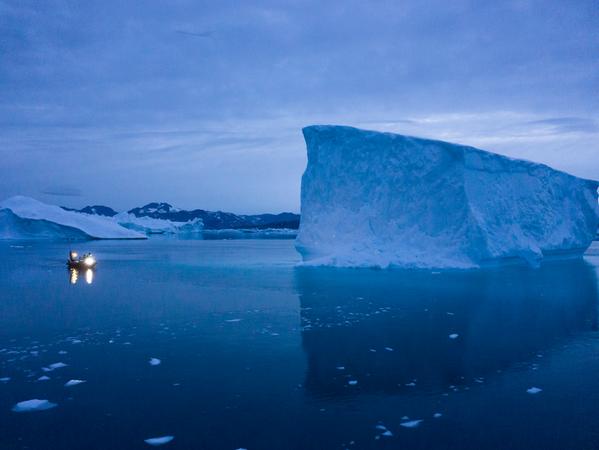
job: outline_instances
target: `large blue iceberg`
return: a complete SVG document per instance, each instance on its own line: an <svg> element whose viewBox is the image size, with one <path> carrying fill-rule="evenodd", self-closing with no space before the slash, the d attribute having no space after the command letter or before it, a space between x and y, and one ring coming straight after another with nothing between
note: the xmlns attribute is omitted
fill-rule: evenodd
<svg viewBox="0 0 599 450"><path fill-rule="evenodd" d="M580 257L594 239L599 219L597 196L598 182L579 178L541 164L509 158L474 148L445 142L363 130L341 126L310 126L303 129L308 151L308 164L302 179L300 228L296 244L305 264L353 267L472 268L522 262L537 266L547 257Z"/></svg>

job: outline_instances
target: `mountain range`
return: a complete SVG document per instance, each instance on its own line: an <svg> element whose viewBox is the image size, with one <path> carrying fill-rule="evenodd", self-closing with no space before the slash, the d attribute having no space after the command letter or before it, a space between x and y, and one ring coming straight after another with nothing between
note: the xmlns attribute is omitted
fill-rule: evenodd
<svg viewBox="0 0 599 450"><path fill-rule="evenodd" d="M137 217L146 217L157 219L168 220L172 222L187 222L199 219L203 221L205 230L233 229L264 229L268 228L285 229L298 229L301 215L287 212L276 214L238 215L233 213L218 211L208 211L200 209L186 210L176 208L168 203L160 202L153 202L140 207L134 208L126 212ZM112 217L119 213L108 206L98 205L92 205L79 209L61 207L66 210L95 215Z"/></svg>

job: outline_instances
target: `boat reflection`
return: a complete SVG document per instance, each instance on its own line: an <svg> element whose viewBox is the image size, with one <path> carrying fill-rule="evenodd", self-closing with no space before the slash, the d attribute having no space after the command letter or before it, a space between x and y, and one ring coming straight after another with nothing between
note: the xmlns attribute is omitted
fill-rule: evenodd
<svg viewBox="0 0 599 450"><path fill-rule="evenodd" d="M463 273L449 273L302 268L296 269L296 281L301 303L302 341L308 362L305 384L308 393L320 397L332 397L360 393L438 393L483 382L503 371L521 366L533 370L543 356L569 342L572 337L597 329L597 280L594 270L583 261L571 261L544 266L539 269L511 268Z"/></svg>
<svg viewBox="0 0 599 450"><path fill-rule="evenodd" d="M92 284L94 277L94 269L90 268L84 270L80 270L76 268L69 268L69 282L73 285L77 284L81 275L84 275L85 280L86 284Z"/></svg>

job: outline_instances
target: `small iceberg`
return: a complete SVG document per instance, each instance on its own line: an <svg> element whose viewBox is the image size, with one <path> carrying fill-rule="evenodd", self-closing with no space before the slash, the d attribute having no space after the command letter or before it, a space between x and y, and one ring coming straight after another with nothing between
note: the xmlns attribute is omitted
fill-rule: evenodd
<svg viewBox="0 0 599 450"><path fill-rule="evenodd" d="M400 423L400 426L407 428L414 428L418 426L424 420L418 419L417 420L413 420Z"/></svg>
<svg viewBox="0 0 599 450"><path fill-rule="evenodd" d="M356 380L349 380L348 383L350 386L354 386L358 384L358 381Z"/></svg>
<svg viewBox="0 0 599 450"><path fill-rule="evenodd" d="M50 380L50 377L43 375L45 376L41 376L36 380L39 381L46 381Z"/></svg>
<svg viewBox="0 0 599 450"><path fill-rule="evenodd" d="M54 370L66 367L68 365L62 362L57 362L59 363L54 363L48 366L49 369Z"/></svg>
<svg viewBox="0 0 599 450"><path fill-rule="evenodd" d="M174 439L174 436L166 436L150 438L143 440L148 444L154 446L158 446L166 444L170 442Z"/></svg>
<svg viewBox="0 0 599 450"><path fill-rule="evenodd" d="M66 387L69 387L81 384L86 382L86 380L72 379L63 385Z"/></svg>
<svg viewBox="0 0 599 450"><path fill-rule="evenodd" d="M457 339L459 336L459 334L455 333L453 333L448 336L451 339Z"/></svg>
<svg viewBox="0 0 599 450"><path fill-rule="evenodd" d="M6 382L10 381L11 378L9 377L2 377L1 379L0 377L0 382L6 383Z"/></svg>
<svg viewBox="0 0 599 450"><path fill-rule="evenodd" d="M17 412L29 412L40 411L50 409L56 407L57 405L56 403L52 403L45 399L32 399L30 400L22 401L16 404L12 409L12 411Z"/></svg>
<svg viewBox="0 0 599 450"><path fill-rule="evenodd" d="M532 387L528 389L527 390L526 392L530 394L537 394L543 391L541 390L543 389L536 387Z"/></svg>
<svg viewBox="0 0 599 450"><path fill-rule="evenodd" d="M149 360L149 364L152 366L156 366L161 364L161 360L157 358L152 358Z"/></svg>

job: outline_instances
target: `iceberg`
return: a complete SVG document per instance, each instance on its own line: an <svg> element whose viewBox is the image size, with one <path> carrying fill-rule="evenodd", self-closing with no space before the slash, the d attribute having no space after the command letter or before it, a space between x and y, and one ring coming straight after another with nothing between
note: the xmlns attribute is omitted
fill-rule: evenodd
<svg viewBox="0 0 599 450"><path fill-rule="evenodd" d="M154 218L147 216L137 216L131 213L121 212L112 217L119 225L132 230L149 235L154 234L183 234L200 233L203 229L203 221L200 219L191 220L187 222L175 222L165 219Z"/></svg>
<svg viewBox="0 0 599 450"><path fill-rule="evenodd" d="M354 267L381 267L465 269L523 262L535 267L548 257L580 257L594 239L599 221L597 197L598 182L579 178L541 164L509 158L474 148L445 142L364 130L342 126L310 126L303 129L309 162L302 178L301 195L301 220L296 245L306 265L324 265Z"/></svg>
<svg viewBox="0 0 599 450"><path fill-rule="evenodd" d="M22 401L18 403L13 406L12 411L21 413L22 412L30 412L41 411L54 408L58 405L49 401L45 399L32 399L30 400Z"/></svg>
<svg viewBox="0 0 599 450"><path fill-rule="evenodd" d="M109 217L87 214L65 210L59 206L49 205L28 197L20 196L15 196L0 202L0 239L37 239L42 238L53 239L143 239L147 236L135 231L125 228Z"/></svg>

